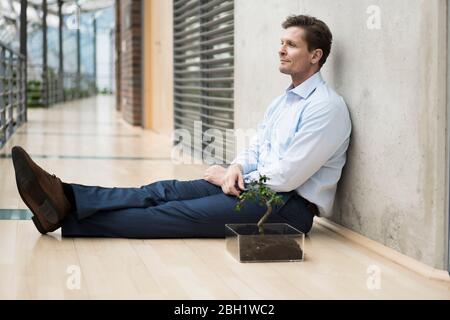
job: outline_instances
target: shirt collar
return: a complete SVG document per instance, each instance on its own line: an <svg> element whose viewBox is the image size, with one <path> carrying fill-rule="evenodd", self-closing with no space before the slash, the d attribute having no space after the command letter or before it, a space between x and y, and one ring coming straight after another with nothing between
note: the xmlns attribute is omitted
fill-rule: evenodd
<svg viewBox="0 0 450 320"><path fill-rule="evenodd" d="M304 99L308 98L308 97L316 88L319 84L323 82L323 79L321 75L320 70L313 75L302 83L296 87L294 88L292 83L286 90L286 93L291 92L298 95L299 96Z"/></svg>

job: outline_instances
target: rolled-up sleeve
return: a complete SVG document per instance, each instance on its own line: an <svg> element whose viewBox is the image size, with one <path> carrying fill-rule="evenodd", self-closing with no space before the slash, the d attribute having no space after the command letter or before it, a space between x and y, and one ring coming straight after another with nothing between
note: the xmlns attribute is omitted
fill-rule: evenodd
<svg viewBox="0 0 450 320"><path fill-rule="evenodd" d="M258 168L259 174L268 176L267 186L277 192L286 192L294 190L304 183L326 163L346 140L349 139L351 128L348 112L346 109L334 104L327 102L322 102L307 107L302 115L301 124L283 155L280 158L278 162L267 168Z"/></svg>

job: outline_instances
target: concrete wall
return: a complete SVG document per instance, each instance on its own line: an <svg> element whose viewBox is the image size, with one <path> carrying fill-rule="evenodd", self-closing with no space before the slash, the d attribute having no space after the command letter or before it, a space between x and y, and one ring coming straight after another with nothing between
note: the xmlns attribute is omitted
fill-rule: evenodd
<svg viewBox="0 0 450 320"><path fill-rule="evenodd" d="M283 19L290 14L309 14L324 20L329 26L334 36L331 55L322 72L329 84L344 97L349 107L353 124L353 132L346 165L339 187L332 220L398 251L434 267L444 269L446 265L446 215L445 211L446 179L446 54L446 0L398 0L394 1L358 0L235 0L235 72L236 128L251 128L261 120L267 105L289 85L291 79L278 73L277 52ZM372 19L376 13L370 5L378 5L381 24L379 30Z"/></svg>

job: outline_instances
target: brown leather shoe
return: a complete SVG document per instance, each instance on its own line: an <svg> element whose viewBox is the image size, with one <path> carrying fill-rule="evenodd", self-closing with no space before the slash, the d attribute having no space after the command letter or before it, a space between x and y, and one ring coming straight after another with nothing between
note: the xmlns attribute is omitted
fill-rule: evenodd
<svg viewBox="0 0 450 320"><path fill-rule="evenodd" d="M60 222L71 212L71 206L64 193L61 180L54 175L51 175L37 165L26 152L23 148L16 146L12 150L12 158L14 166L18 190L22 199L35 216L32 219L39 232L43 234L54 231L61 226Z"/></svg>

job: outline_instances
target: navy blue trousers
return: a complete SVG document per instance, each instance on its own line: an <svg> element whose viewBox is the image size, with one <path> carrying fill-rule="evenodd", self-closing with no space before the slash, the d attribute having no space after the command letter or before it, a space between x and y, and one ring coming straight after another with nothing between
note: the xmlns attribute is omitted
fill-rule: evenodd
<svg viewBox="0 0 450 320"><path fill-rule="evenodd" d="M108 188L96 186L87 186L76 184L70 184L73 190L76 208L72 214L62 221L62 237L109 237L132 238L221 238L225 236L225 224L232 223L257 223L267 209L254 201L247 201L239 212L235 211L237 197L224 194L220 188L202 179L189 181L169 180L160 181L137 188ZM266 223L287 223L305 233L309 232L312 226L314 215L309 212L303 199L294 191L286 193L279 193L283 198L285 204L275 207Z"/></svg>

